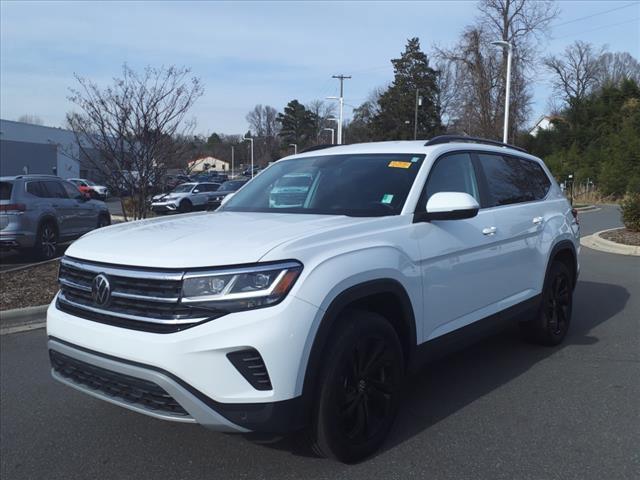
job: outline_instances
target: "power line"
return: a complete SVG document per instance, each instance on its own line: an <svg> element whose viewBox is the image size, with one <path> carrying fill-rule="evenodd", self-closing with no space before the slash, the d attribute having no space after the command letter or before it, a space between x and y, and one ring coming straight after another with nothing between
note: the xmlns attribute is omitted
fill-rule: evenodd
<svg viewBox="0 0 640 480"><path fill-rule="evenodd" d="M571 20L557 24L552 24L551 27L553 28L569 24L580 21L611 12L623 9L635 5L640 5L640 2L632 2L622 6L617 7L607 10L581 17Z"/></svg>
<svg viewBox="0 0 640 480"><path fill-rule="evenodd" d="M635 17L635 18L621 22L600 26L595 28L571 34L558 37L552 37L553 40L556 40L571 37L575 37L582 34L591 32L602 29L616 26L634 22L640 20L640 17Z"/></svg>

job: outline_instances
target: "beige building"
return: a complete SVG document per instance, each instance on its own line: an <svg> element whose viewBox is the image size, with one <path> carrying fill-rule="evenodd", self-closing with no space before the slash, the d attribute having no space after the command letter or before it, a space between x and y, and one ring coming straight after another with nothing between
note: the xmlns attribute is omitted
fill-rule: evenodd
<svg viewBox="0 0 640 480"><path fill-rule="evenodd" d="M189 171L195 173L207 171L215 171L226 172L230 170L229 162L209 156L196 159L188 163L189 167Z"/></svg>

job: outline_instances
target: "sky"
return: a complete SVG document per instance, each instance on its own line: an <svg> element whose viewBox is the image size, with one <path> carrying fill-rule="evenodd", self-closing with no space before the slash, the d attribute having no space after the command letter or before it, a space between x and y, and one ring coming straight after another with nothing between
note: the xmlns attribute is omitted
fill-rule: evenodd
<svg viewBox="0 0 640 480"><path fill-rule="evenodd" d="M145 66L174 65L189 67L203 82L206 91L189 114L197 120L196 132L207 135L213 132L235 134L247 131L246 113L257 104L271 105L280 110L294 97L303 103L339 94L339 83L330 76L340 73L353 76L345 84L345 115L364 101L371 90L392 82L393 74L390 59L399 57L409 37L418 36L427 55L436 47L452 47L466 25L473 22L478 13L475 2L456 1L370 2L363 1L341 2L212 2L132 1L120 2L44 1L0 1L0 119L15 120L23 114L37 115L49 126L64 126L66 113L73 108L67 98L69 87L75 86L74 73L106 86L120 73L124 62L137 70ZM588 41L597 46L606 45L610 51L627 51L640 60L640 1L558 1L561 12L539 47L541 55L556 54L576 40ZM531 124L546 111L551 93L548 74L541 70L535 74Z"/></svg>

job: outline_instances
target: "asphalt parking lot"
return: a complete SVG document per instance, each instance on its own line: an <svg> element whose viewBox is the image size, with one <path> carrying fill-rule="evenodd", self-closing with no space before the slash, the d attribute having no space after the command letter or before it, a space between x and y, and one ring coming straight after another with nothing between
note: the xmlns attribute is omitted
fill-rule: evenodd
<svg viewBox="0 0 640 480"><path fill-rule="evenodd" d="M515 331L510 330L433 363L409 382L403 407L395 429L381 453L358 465L346 466L312 456L298 436L282 439L254 438L210 432L200 427L169 423L142 416L89 397L58 384L50 378L44 330L2 336L0 342L0 476L4 479L98 479L163 478L179 479L284 478L361 479L384 478L479 479L637 479L640 473L640 286L640 258L601 253L583 248L581 255L581 276L576 289L573 323L565 344L554 349L522 344ZM620 225L619 216L613 206L580 215L584 235Z"/></svg>

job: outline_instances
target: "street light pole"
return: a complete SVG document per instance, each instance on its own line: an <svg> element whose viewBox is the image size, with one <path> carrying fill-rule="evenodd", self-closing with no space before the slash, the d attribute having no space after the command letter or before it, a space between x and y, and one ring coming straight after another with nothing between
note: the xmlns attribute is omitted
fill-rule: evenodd
<svg viewBox="0 0 640 480"><path fill-rule="evenodd" d="M297 145L298 144L292 143L288 145L291 146L294 148L294 155L298 154L297 153Z"/></svg>
<svg viewBox="0 0 640 480"><path fill-rule="evenodd" d="M512 51L512 46L509 42L505 41L495 41L490 43L493 45L498 46L507 50L507 62L506 81L505 104L504 124L503 129L503 143L508 143L508 133L509 113L510 97L511 75Z"/></svg>
<svg viewBox="0 0 640 480"><path fill-rule="evenodd" d="M334 142L335 129L326 127L328 128L324 128L325 131L330 131L331 133L331 143L333 146Z"/></svg>
<svg viewBox="0 0 640 480"><path fill-rule="evenodd" d="M253 178L254 174L254 139L250 137L250 138L243 137L244 142L245 141L250 141L251 151L251 178Z"/></svg>

